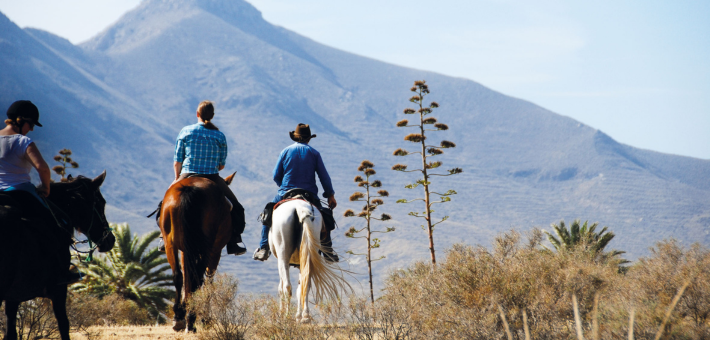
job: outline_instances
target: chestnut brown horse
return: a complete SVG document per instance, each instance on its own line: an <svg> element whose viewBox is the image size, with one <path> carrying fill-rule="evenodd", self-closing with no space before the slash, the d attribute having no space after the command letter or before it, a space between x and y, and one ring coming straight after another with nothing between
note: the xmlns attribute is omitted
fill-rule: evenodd
<svg viewBox="0 0 710 340"><path fill-rule="evenodd" d="M17 340L16 320L18 308L21 302L40 297L47 297L51 300L61 339L69 340L69 323L66 311L67 283L70 260L69 247L72 243L75 230L80 231L96 244L100 252L109 251L113 247L115 240L104 213L106 203L99 189L107 175L105 171L94 179L81 176L66 183L51 183L50 188L51 195L46 199L55 206L52 213L30 194L22 191L4 192L0 195L0 302L5 301L5 311L7 318L6 340Z"/></svg>
<svg viewBox="0 0 710 340"><path fill-rule="evenodd" d="M196 317L194 313L186 313L185 301L204 283L205 274L211 277L215 272L219 263L222 250L231 238L232 231L230 211L232 206L217 185L211 180L200 177L189 177L174 184L167 190L157 219L164 239L167 258L173 272L173 279L176 291L176 296L173 308L175 315L173 330L180 331L187 327L187 331L195 331L194 324ZM235 173L225 178L226 184L231 184ZM182 252L182 258L178 255Z"/></svg>

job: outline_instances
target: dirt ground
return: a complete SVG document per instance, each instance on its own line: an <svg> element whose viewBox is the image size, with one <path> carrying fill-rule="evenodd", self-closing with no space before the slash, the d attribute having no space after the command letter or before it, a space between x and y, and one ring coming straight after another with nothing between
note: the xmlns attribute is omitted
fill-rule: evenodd
<svg viewBox="0 0 710 340"><path fill-rule="evenodd" d="M89 337L84 333L72 333L70 338L77 340L112 340L145 339L178 340L196 340L198 337L194 334L187 334L184 332L177 332L173 331L171 326L166 325L164 326L122 326L100 327L93 327L89 328Z"/></svg>

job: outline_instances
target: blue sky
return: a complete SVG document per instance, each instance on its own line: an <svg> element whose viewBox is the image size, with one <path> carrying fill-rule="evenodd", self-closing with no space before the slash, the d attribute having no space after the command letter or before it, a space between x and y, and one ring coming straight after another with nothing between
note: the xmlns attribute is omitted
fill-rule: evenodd
<svg viewBox="0 0 710 340"><path fill-rule="evenodd" d="M604 131L618 141L640 148L710 160L710 16L710 1L600 0L592 2L573 1L479 0L377 0L343 1L321 0L251 0L268 21L333 47L394 64L470 79L510 96L521 98ZM139 0L0 0L0 10L19 26L41 28L78 43L86 40L116 21L122 14L138 5Z"/></svg>

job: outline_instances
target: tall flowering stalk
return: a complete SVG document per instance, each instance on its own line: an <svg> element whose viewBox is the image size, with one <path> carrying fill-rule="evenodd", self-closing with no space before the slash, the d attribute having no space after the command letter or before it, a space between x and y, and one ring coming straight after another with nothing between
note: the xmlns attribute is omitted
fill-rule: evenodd
<svg viewBox="0 0 710 340"><path fill-rule="evenodd" d="M60 165L55 165L52 169L55 173L61 176L61 182L66 182L67 180L66 176L67 174L66 172L68 168L78 168L79 164L71 159L72 150L67 149L63 149L57 152L60 154L53 157L55 161L60 163Z"/></svg>
<svg viewBox="0 0 710 340"><path fill-rule="evenodd" d="M448 126L438 122L436 118L428 116L440 105L436 102L431 102L428 107L424 105L424 97L430 93L425 81L416 81L410 91L415 93L409 101L417 105L419 109L408 108L404 109L404 115L418 115L419 120L411 123L406 119L397 122L396 127L417 128L417 132L408 134L403 140L420 145L420 151L410 152L400 148L394 151L393 156L405 156L417 154L421 157L422 169L409 170L407 165L399 164L393 165L392 170L404 172L418 172L422 174L422 178L411 184L407 184L404 188L413 189L421 185L424 190L424 197L411 200L403 199L398 200L397 203L410 203L416 201L425 201L425 211L421 213L417 212L408 212L412 216L425 219L427 225L421 225L423 229L427 230L429 239L429 247L431 255L432 265L436 266L436 260L433 236L434 226L448 219L448 215L433 223L431 214L435 211L431 209L434 204L447 202L451 200L449 196L457 193L453 189L442 193L430 191L431 176L449 176L463 172L461 168L450 169L447 174L432 173L433 169L439 168L443 163L439 161L429 161L429 159L444 154L443 149L456 147L455 143L445 140L441 141L438 146L426 144L426 132L448 130ZM430 198L431 194L438 196L433 202ZM426 128L433 125L434 129Z"/></svg>
<svg viewBox="0 0 710 340"><path fill-rule="evenodd" d="M364 174L365 178L360 175L356 176L353 180L361 187L365 189L365 192L356 192L350 196L350 201L357 202L366 202L361 211L356 215L354 211L349 209L344 213L344 217L358 217L366 220L366 226L359 230L352 226L344 236L351 238L362 238L367 240L367 252L361 254L355 253L351 250L347 251L348 254L354 255L365 256L367 261L368 269L371 300L374 305L374 298L372 268L372 262L386 258L383 255L376 259L372 258L372 249L380 248L380 239L372 237L374 233L388 233L394 231L395 227L387 227L385 231L371 229L371 220L387 221L391 219L390 215L383 213L379 218L373 216L373 213L379 206L384 204L382 198L390 196L386 190L379 189L376 195L370 191L373 188L381 188L382 184L379 180L375 180L371 181L371 177L375 175L374 164L367 160L364 160L357 169ZM356 234L364 232L363 236L355 236Z"/></svg>

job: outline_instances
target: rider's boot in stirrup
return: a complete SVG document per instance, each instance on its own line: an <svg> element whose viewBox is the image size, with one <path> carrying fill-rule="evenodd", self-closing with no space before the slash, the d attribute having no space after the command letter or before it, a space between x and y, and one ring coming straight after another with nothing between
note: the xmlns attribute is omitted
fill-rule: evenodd
<svg viewBox="0 0 710 340"><path fill-rule="evenodd" d="M246 247L241 246L238 244L242 242L241 235L237 234L236 236L232 236L232 238L228 244L227 245L227 253L229 254L233 254L237 256L245 254L247 250Z"/></svg>
<svg viewBox="0 0 710 340"><path fill-rule="evenodd" d="M267 247L258 249L254 252L253 257L254 260L265 261L270 257L271 252L268 246Z"/></svg>
<svg viewBox="0 0 710 340"><path fill-rule="evenodd" d="M323 252L318 251L324 256L324 257L326 261L331 262L339 262L339 258L337 254L333 249L332 246L332 241L330 233L330 231L326 231L325 234L325 238L321 240L321 246L323 250Z"/></svg>

